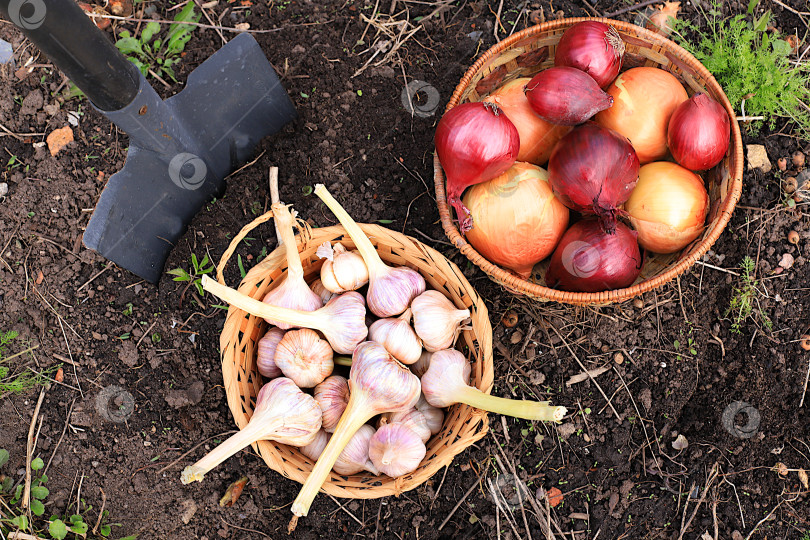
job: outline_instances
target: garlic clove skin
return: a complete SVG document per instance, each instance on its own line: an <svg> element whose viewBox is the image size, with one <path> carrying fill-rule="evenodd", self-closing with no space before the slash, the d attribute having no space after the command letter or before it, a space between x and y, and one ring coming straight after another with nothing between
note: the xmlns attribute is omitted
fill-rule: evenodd
<svg viewBox="0 0 810 540"><path fill-rule="evenodd" d="M425 417L427 425L432 435L437 434L442 428L444 417L444 411L441 409L433 406L429 404L423 395L421 395L419 400L415 406Z"/></svg>
<svg viewBox="0 0 810 540"><path fill-rule="evenodd" d="M312 460L316 461L325 448L331 435L322 429L317 432L317 433L312 442L305 446L300 447L301 453Z"/></svg>
<svg viewBox="0 0 810 540"><path fill-rule="evenodd" d="M369 282L369 272L364 260L358 251L348 251L342 244L338 243L332 248L327 249L331 251L326 255L326 249L322 250L325 246L320 246L317 253L319 257L326 258L321 268L320 276L323 286L328 290L334 293L340 293L361 288Z"/></svg>
<svg viewBox="0 0 810 540"><path fill-rule="evenodd" d="M291 379L280 377L265 384L260 390L256 399L256 407L247 425L238 432L222 443L193 465L186 467L181 474L181 483L186 484L196 481L201 481L206 473L240 450L260 440L271 440L294 446L306 446L312 442L321 428L321 410L314 398L299 389Z"/></svg>
<svg viewBox="0 0 810 540"><path fill-rule="evenodd" d="M281 372L298 386L302 388L311 388L324 381L332 372L334 368L332 349L327 341L322 339L315 330L305 329L291 330L286 333L277 346L274 360Z"/></svg>
<svg viewBox="0 0 810 540"><path fill-rule="evenodd" d="M426 416L419 410L415 408L405 412L389 413L382 415L378 423L378 428L388 424L401 424L407 427L420 437L423 443L427 443L431 435L431 431Z"/></svg>
<svg viewBox="0 0 810 540"><path fill-rule="evenodd" d="M433 353L426 351L422 351L419 360L409 366L411 370L416 376L421 378L428 369L430 364L430 359Z"/></svg>
<svg viewBox="0 0 810 540"><path fill-rule="evenodd" d="M258 341L257 354L257 368L260 374L266 378L271 379L281 376L282 372L275 362L275 354L277 346L285 334L285 331L274 326L268 330L262 338Z"/></svg>
<svg viewBox="0 0 810 540"><path fill-rule="evenodd" d="M404 364L413 364L418 361L422 352L422 342L409 323L411 315L410 309L406 309L404 313L397 318L380 319L371 324L368 336L369 340L379 343L395 358Z"/></svg>
<svg viewBox="0 0 810 540"><path fill-rule="evenodd" d="M365 470L375 475L379 475L379 471L369 459L369 441L375 433L375 428L365 423L353 436L338 457L332 468L337 473L343 475L353 475Z"/></svg>
<svg viewBox="0 0 810 540"><path fill-rule="evenodd" d="M424 277L416 271L408 267L388 267L377 275L375 279L371 279L366 297L370 311L379 317L384 318L396 316L404 312L415 298L426 291L426 283Z"/></svg>
<svg viewBox="0 0 810 540"><path fill-rule="evenodd" d="M314 398L319 405L322 411L322 429L328 433L333 433L349 401L349 387L347 378L337 375L332 375L316 386L314 390Z"/></svg>
<svg viewBox="0 0 810 540"><path fill-rule="evenodd" d="M326 289L320 279L316 279L310 286L310 289L316 294L320 297L324 305L330 301L334 297L338 296L338 293L334 293Z"/></svg>
<svg viewBox="0 0 810 540"><path fill-rule="evenodd" d="M426 446L416 433L403 424L391 423L381 427L370 439L368 453L373 464L381 472L393 478L409 474L416 470L426 454Z"/></svg>
<svg viewBox="0 0 810 540"><path fill-rule="evenodd" d="M458 310L448 298L438 291L434 290L428 290L416 297L411 304L416 334L422 339L425 349L429 352L434 352L452 347L460 333L460 324L471 316L468 309Z"/></svg>

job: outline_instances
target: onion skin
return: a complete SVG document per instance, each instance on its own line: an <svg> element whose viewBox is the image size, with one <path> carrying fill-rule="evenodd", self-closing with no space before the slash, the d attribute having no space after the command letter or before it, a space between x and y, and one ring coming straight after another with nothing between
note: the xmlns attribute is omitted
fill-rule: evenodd
<svg viewBox="0 0 810 540"><path fill-rule="evenodd" d="M630 142L620 134L592 123L576 128L562 139L553 152L549 162L549 183L555 194L566 207L577 211L598 216L605 231L611 233L615 228L617 207L628 199L638 179L639 160Z"/></svg>
<svg viewBox="0 0 810 540"><path fill-rule="evenodd" d="M461 233L466 233L472 225L472 219L460 199L463 192L469 186L492 179L506 171L515 161L519 152L520 142L518 130L495 103L476 102L458 105L445 113L437 127L434 139L437 154L446 176L448 202L455 208L460 224Z"/></svg>
<svg viewBox="0 0 810 540"><path fill-rule="evenodd" d="M722 105L705 94L699 93L679 105L672 115L668 125L667 143L674 158L682 166L693 171L709 169L719 163L726 154L730 143L730 122L728 114Z"/></svg>
<svg viewBox="0 0 810 540"><path fill-rule="evenodd" d="M554 60L555 66L569 66L583 71L591 76L602 89L606 88L617 76L621 68L625 49L624 43L615 28L607 24L596 21L584 21L575 24L567 29L558 43Z"/></svg>
<svg viewBox="0 0 810 540"><path fill-rule="evenodd" d="M548 174L544 169L528 163L517 162L508 171L494 179L474 186L465 194L464 203L470 210L473 217L474 226L467 234L467 239L474 248L491 262L513 270L524 278L529 277L533 266L550 255L562 236L568 224L569 211L553 193L548 183Z"/></svg>
<svg viewBox="0 0 810 540"><path fill-rule="evenodd" d="M599 292L628 287L634 282L640 273L643 261L637 240L637 233L621 222L616 222L616 228L614 234L606 234L597 220L590 218L575 223L564 235L552 256L545 278L547 285L551 288L574 292Z"/></svg>
<svg viewBox="0 0 810 540"><path fill-rule="evenodd" d="M625 209L632 224L638 233L638 240L642 247L656 253L673 253L682 249L698 237L704 229L710 201L703 180L696 174L675 163L667 162L654 162L641 167L639 181L632 195L625 205Z"/></svg>
<svg viewBox="0 0 810 540"><path fill-rule="evenodd" d="M679 105L688 99L687 92L675 76L662 69L651 67L638 67L626 71L618 76L606 91L615 99L612 107L597 114L595 120L599 125L616 131L630 140L642 165L663 158L667 152L667 128L671 115Z"/></svg>
<svg viewBox="0 0 810 540"><path fill-rule="evenodd" d="M526 86L525 95L535 113L542 118L554 124L572 126L583 123L599 112L611 107L614 98L603 91L592 77L579 69L564 66L546 69L534 76Z"/></svg>
<svg viewBox="0 0 810 540"><path fill-rule="evenodd" d="M555 146L560 139L572 129L568 126L562 126L553 124L539 117L531 107L523 91L524 87L530 82L531 78L525 77L509 81L484 99L484 101L496 103L517 128L519 135L520 147L517 157L517 162L527 162L542 166L546 164Z"/></svg>

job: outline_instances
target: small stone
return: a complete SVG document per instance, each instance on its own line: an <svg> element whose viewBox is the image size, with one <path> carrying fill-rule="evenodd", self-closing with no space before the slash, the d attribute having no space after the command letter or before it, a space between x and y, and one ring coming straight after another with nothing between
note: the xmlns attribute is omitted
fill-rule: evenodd
<svg viewBox="0 0 810 540"><path fill-rule="evenodd" d="M8 184L6 183L0 183L0 197L1 197L5 196L8 192L9 191Z"/></svg>
<svg viewBox="0 0 810 540"><path fill-rule="evenodd" d="M188 524L197 511L197 506L195 502L191 499L186 499L180 502L181 519L184 524Z"/></svg>
<svg viewBox="0 0 810 540"><path fill-rule="evenodd" d="M762 145L749 144L747 147L748 170L759 169L765 173L771 171L772 166L767 154L765 147Z"/></svg>
<svg viewBox="0 0 810 540"><path fill-rule="evenodd" d="M742 534L737 530L733 530L735 531L732 531L731 536L732 540L744 540L744 538Z"/></svg>
<svg viewBox="0 0 810 540"><path fill-rule="evenodd" d="M292 48L291 51L292 54L302 54L307 52L306 48L299 44Z"/></svg>
<svg viewBox="0 0 810 540"><path fill-rule="evenodd" d="M786 270L790 269L795 263L795 259L792 255L788 253L784 253L779 263L780 267Z"/></svg>
<svg viewBox="0 0 810 540"><path fill-rule="evenodd" d="M616 352L614 356L614 362L617 364L622 364L624 361L624 355L620 352Z"/></svg>
<svg viewBox="0 0 810 540"><path fill-rule="evenodd" d="M1 39L0 40L0 64L9 64L13 62L13 49L11 44Z"/></svg>
<svg viewBox="0 0 810 540"><path fill-rule="evenodd" d="M561 425L557 428L559 436L565 439L569 438L576 430L574 424L569 422Z"/></svg>
<svg viewBox="0 0 810 540"><path fill-rule="evenodd" d="M641 309L644 307L644 303L642 299L637 297L633 301L633 306L637 309Z"/></svg>
<svg viewBox="0 0 810 540"><path fill-rule="evenodd" d="M68 126L64 126L63 128L56 129L48 135L46 139L49 150L52 156L56 156L58 152L70 143L74 141L74 137L72 129Z"/></svg>

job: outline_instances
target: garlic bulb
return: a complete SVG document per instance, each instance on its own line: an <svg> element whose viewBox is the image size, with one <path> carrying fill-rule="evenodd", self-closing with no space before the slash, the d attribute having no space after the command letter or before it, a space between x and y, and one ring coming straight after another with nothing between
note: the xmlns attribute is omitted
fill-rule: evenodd
<svg viewBox="0 0 810 540"><path fill-rule="evenodd" d="M331 435L322 429L317 432L316 436L311 443L300 448L301 453L312 460L316 461L325 448Z"/></svg>
<svg viewBox="0 0 810 540"><path fill-rule="evenodd" d="M288 531L294 530L298 517L307 515L312 502L323 484L339 455L355 433L370 419L378 414L411 409L418 400L420 393L419 379L403 365L397 361L379 344L372 342L363 342L356 347L353 353L349 380L350 396L348 405L323 453L304 483L291 508L294 516L288 527Z"/></svg>
<svg viewBox="0 0 810 540"><path fill-rule="evenodd" d="M326 258L320 270L321 282L325 288L334 293L340 293L352 290L357 290L368 283L369 276L368 269L362 257L358 251L349 251L340 243L335 244L334 249L327 241L323 245L319 246L316 252L317 257Z"/></svg>
<svg viewBox="0 0 810 540"><path fill-rule="evenodd" d="M366 296L369 308L376 316L384 318L401 314L410 304L415 297L425 291L426 287L425 279L415 270L407 267L391 267L385 264L379 256L371 242L359 226L330 194L322 184L317 184L314 191L324 202L335 215L351 237L366 264L369 274L369 282L368 291Z"/></svg>
<svg viewBox="0 0 810 540"><path fill-rule="evenodd" d="M321 298L325 305L329 300L339 295L336 293L334 293L326 289L320 279L316 279L310 286L310 289Z"/></svg>
<svg viewBox="0 0 810 540"><path fill-rule="evenodd" d="M375 433L375 429L367 424L363 424L354 434L336 460L332 468L337 473L343 475L353 475L365 470L375 475L379 475L379 471L369 459L369 441Z"/></svg>
<svg viewBox="0 0 810 540"><path fill-rule="evenodd" d="M416 433L403 424L391 423L383 426L374 434L369 443L368 454L375 467L381 472L393 478L409 474L416 470L426 454L426 448L424 443Z"/></svg>
<svg viewBox="0 0 810 540"><path fill-rule="evenodd" d="M402 424L410 429L419 436L423 443L427 443L431 435L431 431L426 416L419 410L415 408L405 412L389 413L382 415L378 423L378 428L388 424Z"/></svg>
<svg viewBox="0 0 810 540"><path fill-rule="evenodd" d="M410 365L409 367L414 374L421 378L428 368L429 368L430 360L432 353L427 351L422 351L419 360L415 363Z"/></svg>
<svg viewBox="0 0 810 540"><path fill-rule="evenodd" d="M275 327L269 329L263 337L258 341L257 354L257 368L260 374L269 379L276 378L282 374L275 362L275 355L277 346L286 332L285 331Z"/></svg>
<svg viewBox="0 0 810 540"><path fill-rule="evenodd" d="M458 310L448 298L438 291L434 290L428 290L414 298L411 306L416 334L422 339L425 349L430 352L446 349L453 345L460 331L460 323L470 317L470 310Z"/></svg>
<svg viewBox="0 0 810 540"><path fill-rule="evenodd" d="M379 319L370 325L368 339L380 343L395 358L405 364L413 364L418 361L422 352L422 342L409 323L411 316L411 309L406 309L404 313L397 318Z"/></svg>
<svg viewBox="0 0 810 540"><path fill-rule="evenodd" d="M456 350L449 349L435 352L431 358L430 367L421 380L423 394L428 403L435 407L447 407L456 403L462 403L483 410L524 419L560 422L567 412L565 407L549 405L548 401L542 402L515 400L492 396L468 385L472 369L463 354Z"/></svg>
<svg viewBox="0 0 810 540"><path fill-rule="evenodd" d="M312 397L307 395L288 378L280 377L265 384L258 393L256 400L256 407L247 425L194 464L185 468L181 475L181 483L186 484L196 481L201 481L206 473L240 450L259 440L271 440L294 446L305 446L313 441L321 427L321 409Z"/></svg>
<svg viewBox="0 0 810 540"><path fill-rule="evenodd" d="M332 375L316 386L314 390L314 398L319 405L322 411L322 426L324 430L329 433L334 431L349 401L349 387L347 379L338 375Z"/></svg>
<svg viewBox="0 0 810 540"><path fill-rule="evenodd" d="M320 297L311 290L304 280L304 274L293 232L293 218L287 206L280 203L274 203L272 207L274 219L282 238L287 258L287 273L280 285L268 292L263 298L263 302L272 306L309 312L317 310L323 306L323 302ZM297 325L280 320L266 318L268 323L285 330Z"/></svg>
<svg viewBox="0 0 810 540"><path fill-rule="evenodd" d="M427 425L432 435L437 434L442 428L444 417L444 413L442 409L433 406L429 404L423 395L421 395L419 400L415 406L425 417Z"/></svg>
<svg viewBox="0 0 810 540"><path fill-rule="evenodd" d="M256 316L285 321L292 326L310 328L323 333L334 351L340 354L350 354L367 335L368 330L365 324L365 304L362 295L353 291L342 294L332 299L323 307L312 312L306 312L276 307L258 301L240 292L223 285L205 274L202 279L202 285L205 290L234 306Z"/></svg>
<svg viewBox="0 0 810 540"><path fill-rule="evenodd" d="M334 370L333 352L327 341L321 339L315 330L305 329L291 330L286 333L277 346L275 357L275 363L285 376L291 379L297 385L302 388L311 388L324 381Z"/></svg>

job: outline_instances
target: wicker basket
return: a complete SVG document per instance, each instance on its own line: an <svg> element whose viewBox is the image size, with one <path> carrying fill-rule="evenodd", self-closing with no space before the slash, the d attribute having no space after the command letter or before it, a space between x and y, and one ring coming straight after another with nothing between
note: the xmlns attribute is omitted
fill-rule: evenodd
<svg viewBox="0 0 810 540"><path fill-rule="evenodd" d="M412 267L424 276L429 287L444 293L459 309L470 309L473 329L463 331L459 344L467 347L473 360L472 383L483 392L490 392L493 381L492 330L485 304L455 265L436 251L414 239L376 225L360 224L383 260L391 265ZM455 456L486 434L488 423L486 412L464 405L455 405L445 411L443 429L428 442L426 456L415 473L394 479L385 476L375 477L368 473L346 476L332 472L321 490L336 497L362 499L396 495L419 486L452 461ZM223 377L229 407L239 428L244 428L252 415L257 394L263 383L256 367L256 344L268 327L264 320L235 308L230 307L220 339ZM260 441L252 445L270 468L302 484L313 468L314 462L292 447L270 441ZM302 234L296 238L306 279L311 282L318 277L322 261L314 254L321 243L339 241L348 248L354 248L354 244L341 226L311 229L304 224ZM285 249L279 247L248 272L238 288L240 292L260 300L284 274L286 267ZM223 270L239 242L254 228L272 218L272 212L268 212L243 228L225 252L217 268L217 280L224 285Z"/></svg>
<svg viewBox="0 0 810 540"><path fill-rule="evenodd" d="M641 66L653 66L665 69L679 78L689 93L706 92L723 105L733 120L736 116L722 89L710 73L687 51L664 37L629 23L606 19L570 18L546 23L523 30L491 48L466 72L447 105L447 110L461 103L480 100L505 82L521 77L526 77L552 66L557 44L566 29L579 21L597 20L612 24L621 35L626 47L623 69ZM738 123L732 120L731 144L728 153L720 164L704 175L711 202L707 226L703 234L679 253L668 255L653 255L648 257L641 275L631 287L596 293L578 293L555 290L543 286L547 263L536 265L531 280L522 279L510 271L488 261L471 246L459 232L446 198L445 179L438 157L434 154L434 179L439 211L444 230L451 241L467 258L482 269L492 279L510 291L540 300L579 304L604 304L623 301L652 290L676 278L703 256L717 239L728 222L742 190L743 148Z"/></svg>

